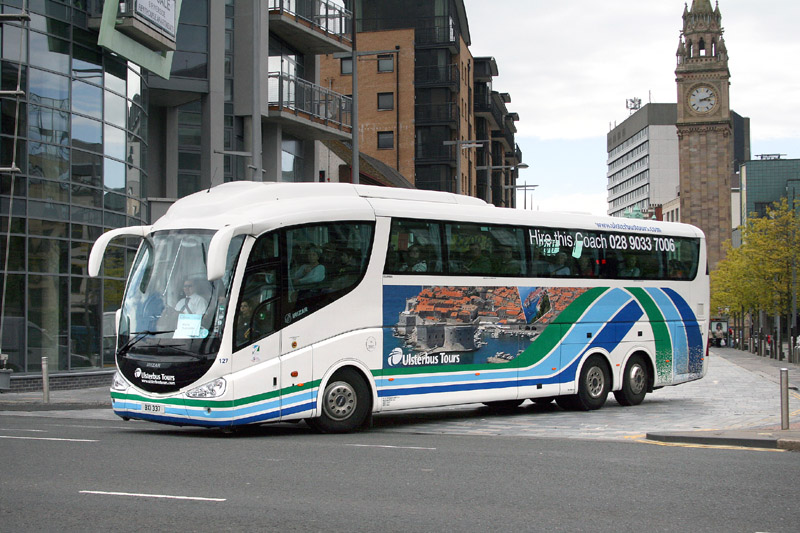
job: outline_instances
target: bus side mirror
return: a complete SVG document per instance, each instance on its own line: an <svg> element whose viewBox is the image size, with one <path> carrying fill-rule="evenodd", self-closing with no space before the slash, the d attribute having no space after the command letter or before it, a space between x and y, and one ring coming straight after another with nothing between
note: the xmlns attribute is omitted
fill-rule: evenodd
<svg viewBox="0 0 800 533"><path fill-rule="evenodd" d="M115 238L124 236L129 237L138 237L143 238L148 234L152 226L135 226L120 228L106 232L98 238L92 248L89 258L88 269L90 277L98 277L100 268L105 251L110 241Z"/></svg>
<svg viewBox="0 0 800 533"><path fill-rule="evenodd" d="M211 282L222 278L225 273L227 254L231 241L235 236L251 233L253 229L253 225L249 223L234 226L230 225L226 226L215 233L209 244L207 263L207 279Z"/></svg>

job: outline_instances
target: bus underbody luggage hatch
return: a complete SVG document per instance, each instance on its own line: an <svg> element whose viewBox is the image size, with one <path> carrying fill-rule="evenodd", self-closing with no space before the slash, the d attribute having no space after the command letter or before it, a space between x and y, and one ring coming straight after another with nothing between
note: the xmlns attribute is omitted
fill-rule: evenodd
<svg viewBox="0 0 800 533"><path fill-rule="evenodd" d="M89 258L89 275L96 278L99 274L101 263L108 244L112 239L119 237L137 237L144 238L150 231L153 226L134 226L130 227L119 228L105 233L98 238L92 248Z"/></svg>

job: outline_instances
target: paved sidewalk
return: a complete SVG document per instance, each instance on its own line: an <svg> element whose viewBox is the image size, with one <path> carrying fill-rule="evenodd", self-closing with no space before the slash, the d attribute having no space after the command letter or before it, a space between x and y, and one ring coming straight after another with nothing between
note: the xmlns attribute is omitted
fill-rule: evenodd
<svg viewBox="0 0 800 533"><path fill-rule="evenodd" d="M423 409L376 415L375 425L383 430L393 432L425 432L519 436L557 436L575 438L628 439L634 435L659 442L791 449L800 451L800 365L777 361L730 348L711 348L710 369L706 379L674 387L667 387L648 396L640 407L621 408L610 395L606 408L588 413L563 411L554 405L542 407L527 403L511 413L491 414L484 406L474 405ZM42 411L59 412L58 416L79 417L81 412L69 413L65 411L93 410L85 416L113 420L117 418L111 410L108 387L50 391L50 404L43 404L42 392L0 393L0 415L50 415ZM787 368L789 373L790 430L780 430L779 380L781 368Z"/></svg>
<svg viewBox="0 0 800 533"><path fill-rule="evenodd" d="M32 392L8 392L0 393L0 411L45 411L78 410L105 408L110 408L111 404L110 394L108 385L103 387L67 390L51 390L49 394L49 403L44 403L42 391Z"/></svg>
<svg viewBox="0 0 800 533"><path fill-rule="evenodd" d="M663 442L708 445L723 445L762 448L776 448L800 451L800 423L791 424L793 416L798 414L798 400L800 400L800 365L759 356L732 348L714 347L710 349L711 356L718 356L765 380L780 385L780 371L785 367L788 371L790 429L782 430L780 424L771 424L760 427L722 430L682 431L662 431L650 432L646 434L647 439Z"/></svg>

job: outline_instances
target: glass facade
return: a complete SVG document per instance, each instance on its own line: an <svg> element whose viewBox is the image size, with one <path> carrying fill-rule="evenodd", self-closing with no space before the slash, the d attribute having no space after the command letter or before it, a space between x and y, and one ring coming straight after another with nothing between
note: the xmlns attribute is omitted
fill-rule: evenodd
<svg viewBox="0 0 800 533"><path fill-rule="evenodd" d="M763 159L748 161L742 166L741 175L741 206L742 224L746 223L747 218L751 216L762 217L766 216L768 208L783 197L787 197L790 206L796 209L800 206L800 159Z"/></svg>
<svg viewBox="0 0 800 533"><path fill-rule="evenodd" d="M135 253L136 242L115 241L106 255L100 278L89 278L87 270L88 256L94 240L104 232L115 227L146 224L149 218L146 207L147 115L146 83L139 68L97 47L97 32L88 29L88 3L50 0L28 1L31 19L28 25L6 20L1 26L0 53L3 90L14 90L19 76L23 93L18 110L14 96L1 98L0 166L7 168L14 163L21 171L0 173L0 279L4 284L2 351L9 355L8 367L19 373L41 372L41 358L46 356L52 372L87 370L113 366L113 314L121 302L124 280ZM3 14L20 12L21 1L1 0ZM206 63L201 57L186 68L190 74Z"/></svg>

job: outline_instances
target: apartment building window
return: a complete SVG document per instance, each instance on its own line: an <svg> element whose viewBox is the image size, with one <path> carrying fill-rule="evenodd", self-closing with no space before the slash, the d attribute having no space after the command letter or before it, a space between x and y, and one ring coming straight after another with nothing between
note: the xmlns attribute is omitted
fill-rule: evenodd
<svg viewBox="0 0 800 533"><path fill-rule="evenodd" d="M394 131L383 131L378 133L378 149L394 149Z"/></svg>
<svg viewBox="0 0 800 533"><path fill-rule="evenodd" d="M394 95L390 92L385 93L378 93L378 110L394 110Z"/></svg>
<svg viewBox="0 0 800 533"><path fill-rule="evenodd" d="M352 58L343 58L339 61L341 61L341 75L352 75L353 71L353 67Z"/></svg>
<svg viewBox="0 0 800 533"><path fill-rule="evenodd" d="M394 72L394 58L393 54L384 54L382 55L378 55L377 66L378 72Z"/></svg>

